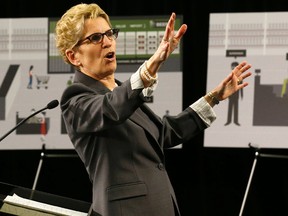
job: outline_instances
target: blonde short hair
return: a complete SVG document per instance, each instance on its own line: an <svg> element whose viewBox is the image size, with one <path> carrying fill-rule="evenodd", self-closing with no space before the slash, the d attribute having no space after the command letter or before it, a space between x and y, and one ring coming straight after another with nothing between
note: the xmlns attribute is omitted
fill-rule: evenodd
<svg viewBox="0 0 288 216"><path fill-rule="evenodd" d="M103 17L107 21L110 26L112 26L108 15L97 4L93 3L89 4L81 3L72 7L68 10L66 12L57 23L55 31L56 46L60 54L65 62L71 64L67 57L65 53L67 49L72 49L76 45L83 35L84 25L86 19L93 19L99 17Z"/></svg>

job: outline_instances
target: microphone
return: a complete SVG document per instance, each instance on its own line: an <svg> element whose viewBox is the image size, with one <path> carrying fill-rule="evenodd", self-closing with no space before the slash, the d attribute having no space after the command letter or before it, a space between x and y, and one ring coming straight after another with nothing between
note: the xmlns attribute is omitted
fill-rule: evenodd
<svg viewBox="0 0 288 216"><path fill-rule="evenodd" d="M46 107L48 108L46 109L52 109L58 106L59 104L58 100L54 100L50 102L49 102Z"/></svg>
<svg viewBox="0 0 288 216"><path fill-rule="evenodd" d="M43 111L47 109L52 109L58 106L59 105L59 101L57 100L53 100L47 104L46 107L43 108L33 113L27 117L25 118L21 121L13 128L0 138L0 142L16 129L21 125L24 123L30 118Z"/></svg>

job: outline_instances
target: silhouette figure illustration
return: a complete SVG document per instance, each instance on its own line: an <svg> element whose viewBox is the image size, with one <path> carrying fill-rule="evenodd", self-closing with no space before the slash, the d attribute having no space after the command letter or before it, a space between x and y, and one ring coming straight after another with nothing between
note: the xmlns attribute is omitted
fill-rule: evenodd
<svg viewBox="0 0 288 216"><path fill-rule="evenodd" d="M238 120L239 108L239 102L240 96L242 100L243 98L243 89L240 89L240 90L231 95L228 99L228 111L227 120L225 124L225 126L231 124L232 120L232 115L233 117L233 122L238 126L240 126L239 119ZM232 69L238 65L238 62L232 62L231 67Z"/></svg>

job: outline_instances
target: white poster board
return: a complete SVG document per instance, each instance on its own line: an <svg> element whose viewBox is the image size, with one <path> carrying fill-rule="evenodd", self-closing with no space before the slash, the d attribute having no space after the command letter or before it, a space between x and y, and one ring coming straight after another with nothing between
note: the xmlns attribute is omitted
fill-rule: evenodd
<svg viewBox="0 0 288 216"><path fill-rule="evenodd" d="M245 60L252 65L251 71L253 75L246 80L250 85L243 90L243 95L237 93L235 98L233 96L214 108L217 114L217 119L210 129L205 130L204 142L204 146L209 147L248 147L249 143L260 148L288 148L288 91L287 87L288 71L288 12L274 12L266 13L214 13L210 14L208 59L207 84L207 92L231 71L233 63Z"/></svg>
<svg viewBox="0 0 288 216"><path fill-rule="evenodd" d="M60 100L62 93L73 78L74 70L70 65L64 63L55 47L54 32L57 19L49 18L13 18L9 19L0 19L0 138L32 113L45 107L52 100ZM117 60L118 66L115 77L123 82L136 71L139 66L155 52L163 36L168 17L160 16L150 17L111 17L112 26L121 30L117 39ZM70 141L58 105L55 109L47 110L38 114L23 124L0 142L0 150L7 149L41 149L45 143L45 149L72 149L73 147ZM168 115L175 115L182 111L182 53L181 46L178 47L162 67L159 75L160 81L157 90L148 104L159 116ZM178 15L175 25L175 29L179 28L182 23L182 17Z"/></svg>

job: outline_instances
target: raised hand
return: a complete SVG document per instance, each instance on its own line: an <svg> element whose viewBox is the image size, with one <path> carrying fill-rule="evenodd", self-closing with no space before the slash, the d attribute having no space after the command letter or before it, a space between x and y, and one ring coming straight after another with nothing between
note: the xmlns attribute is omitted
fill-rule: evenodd
<svg viewBox="0 0 288 216"><path fill-rule="evenodd" d="M251 64L249 64L245 61L243 61L235 67L229 75L222 81L220 83L216 88L212 91L215 97L220 101L226 99L237 91L247 86L249 82L243 82L243 80L250 76L251 76L252 72L248 71L251 67Z"/></svg>
<svg viewBox="0 0 288 216"><path fill-rule="evenodd" d="M159 58L160 61L165 61L169 56L175 49L178 45L182 37L185 33L187 29L187 25L186 24L182 24L178 31L175 34L174 29L176 17L176 14L173 12L171 15L169 20L166 26L165 32L161 42L158 48L158 49L154 55Z"/></svg>

